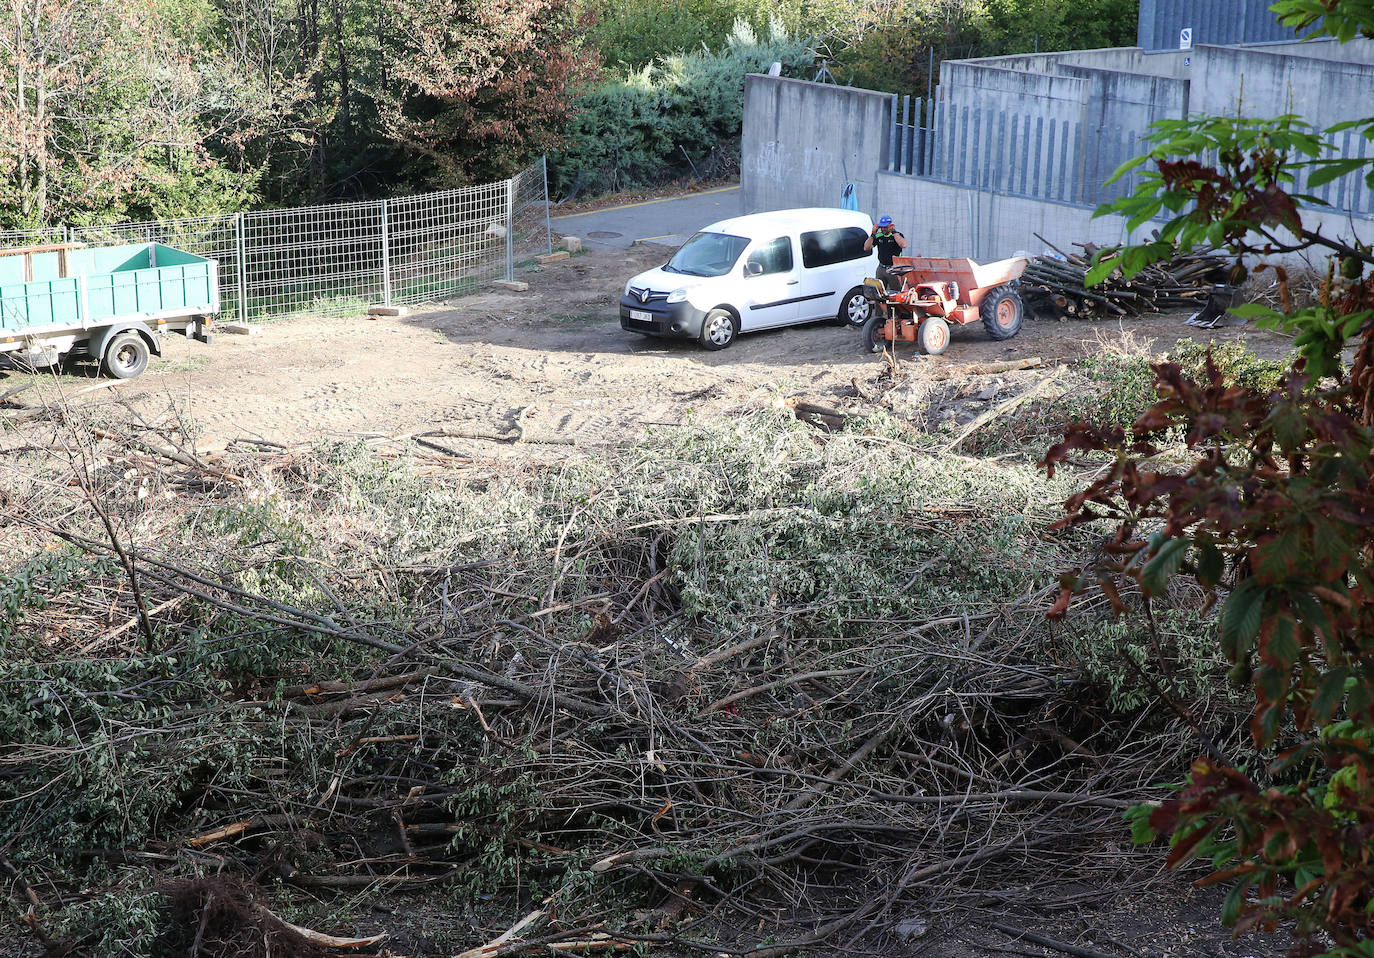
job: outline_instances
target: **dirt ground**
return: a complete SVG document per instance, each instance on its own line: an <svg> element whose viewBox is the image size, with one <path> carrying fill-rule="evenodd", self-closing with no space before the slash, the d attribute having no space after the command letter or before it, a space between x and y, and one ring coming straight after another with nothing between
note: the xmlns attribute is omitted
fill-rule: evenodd
<svg viewBox="0 0 1374 958"><path fill-rule="evenodd" d="M627 251L592 252L519 276L531 284L527 293L491 292L397 318L301 318L261 325L256 336L218 334L210 346L174 337L142 378L110 387L95 379L94 366L81 365L53 378L0 369L0 398L30 406L53 401L59 393L75 404L124 402L148 419L161 418L174 405L191 421L200 451L215 451L242 437L286 444L355 437L396 437L438 429L449 434L434 441L463 455L565 456L568 445L593 449L636 437L655 425L731 416L793 397L853 409L887 369L882 358L860 350L859 331L828 322L744 336L725 351L710 354L691 342L648 339L619 329L617 300L627 278L666 259L669 249L641 245ZM981 955L1045 955L1062 953L997 931L994 921L1072 942L1088 954L1265 958L1285 951L1282 940L1235 942L1216 922L1221 891L1191 891L1183 879L1170 875L1114 905L1046 909L1043 915L986 915L955 928L944 927L913 937L900 953L963 958ZM1164 349L1180 338L1231 340L1243 335L1258 355L1278 359L1290 349L1287 337L1243 327L1204 331L1183 325L1186 314L1176 313L1116 322L1052 322L1030 319L1019 337L1005 343L990 342L980 324L956 329L947 355L932 359L903 348L899 359L916 380L944 367L1039 357L1045 364L1029 376L1041 376L1127 335ZM967 390L969 406L988 408L1000 386L982 379Z"/></svg>
<svg viewBox="0 0 1374 958"><path fill-rule="evenodd" d="M667 258L666 248L646 245L616 252L591 252L519 276L530 283L529 292L491 292L397 318L300 318L260 325L258 336L218 334L210 346L172 336L143 377L118 386L85 391L95 366L83 363L15 399L28 404L51 401L54 387L78 402L126 401L146 416L161 415L173 401L198 429L198 447L210 452L239 437L291 443L367 435L395 435L435 429L509 436L518 423L526 451L538 444L597 446L634 437L648 426L729 414L794 396L842 406L884 370L882 358L861 352L857 330L826 322L742 336L730 349L711 354L692 342L646 338L619 329L618 297L628 277ZM1076 358L1126 334L1165 349L1180 337L1230 339L1244 334L1260 356L1281 357L1290 345L1284 336L1243 327L1206 332L1183 325L1184 313L1107 322L1029 320L1020 335L1007 343L992 342L978 323L954 330L950 350L940 358L921 357L909 346L898 353L915 377L942 366L1037 357L1049 364ZM0 371L0 394L26 381L26 373ZM483 455L499 443L484 442Z"/></svg>

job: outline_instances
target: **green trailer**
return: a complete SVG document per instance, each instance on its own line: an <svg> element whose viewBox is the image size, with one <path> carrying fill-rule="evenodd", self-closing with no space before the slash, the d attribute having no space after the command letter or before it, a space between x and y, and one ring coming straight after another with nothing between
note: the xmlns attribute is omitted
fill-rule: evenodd
<svg viewBox="0 0 1374 958"><path fill-rule="evenodd" d="M109 375L126 380L145 370L151 354L162 355L162 335L172 331L209 343L211 321L220 308L217 262L155 242L105 247L85 247L78 244L60 244L0 250L0 353L15 353L22 364L31 368L54 367L64 356L85 356L98 360Z"/></svg>

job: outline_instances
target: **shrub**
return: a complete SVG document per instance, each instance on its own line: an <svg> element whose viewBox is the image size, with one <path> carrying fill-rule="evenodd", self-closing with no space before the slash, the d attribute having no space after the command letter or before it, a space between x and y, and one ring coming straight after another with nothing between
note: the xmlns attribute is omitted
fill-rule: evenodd
<svg viewBox="0 0 1374 958"><path fill-rule="evenodd" d="M1079 367L1098 388L1094 394L1071 406L1071 415L1087 419L1097 426L1129 428L1158 398L1154 368L1155 358L1145 349L1105 349L1086 360ZM1286 364L1256 357L1243 340L1203 343L1180 338L1163 358L1180 366L1188 376L1198 378L1204 375L1209 352L1225 384L1265 393L1276 389Z"/></svg>
<svg viewBox="0 0 1374 958"><path fill-rule="evenodd" d="M781 62L784 75L803 75L814 59L808 42L789 35L779 21L773 21L766 38L761 39L747 22L739 19L720 52L701 51L670 56L593 88L579 98L564 149L550 156L550 188L555 193L580 192L593 193L664 182L691 173L692 165L720 150L737 152L742 119L744 78L747 73L765 72L773 62Z"/></svg>
<svg viewBox="0 0 1374 958"><path fill-rule="evenodd" d="M801 19L800 4L793 0L788 4L767 4L757 0L623 0L594 3L597 21L591 37L606 64L635 71L662 58L701 49L717 49L726 43L741 19L756 28L778 20L795 30Z"/></svg>

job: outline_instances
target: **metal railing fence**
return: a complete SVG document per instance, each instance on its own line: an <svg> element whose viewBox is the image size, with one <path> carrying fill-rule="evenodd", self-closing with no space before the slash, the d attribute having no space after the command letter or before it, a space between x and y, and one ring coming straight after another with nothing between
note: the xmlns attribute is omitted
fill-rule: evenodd
<svg viewBox="0 0 1374 958"><path fill-rule="evenodd" d="M19 246L43 245L63 242L65 238L65 233L62 227L57 228L0 230L0 248Z"/></svg>
<svg viewBox="0 0 1374 958"><path fill-rule="evenodd" d="M517 265L534 254L551 251L546 159L541 159L509 180L395 199L98 226L0 231L0 248L63 241L97 246L154 241L218 261L223 316L244 321L297 314L348 315L374 304L393 305L435 302L473 292L499 278L511 279Z"/></svg>
<svg viewBox="0 0 1374 958"><path fill-rule="evenodd" d="M1141 178L1137 169L1109 186L1106 182L1121 164L1145 151L1143 132L1115 126L1092 126L1085 131L1082 123L1044 115L1033 110L1020 113L936 103L932 109L923 98L893 96L886 171L995 193L1092 208L1133 192ZM1336 210L1356 216L1374 218L1374 191L1358 176L1347 176L1312 189L1305 188L1306 172L1300 172L1291 192L1313 195ZM1367 159L1374 158L1374 143L1346 130L1324 156Z"/></svg>

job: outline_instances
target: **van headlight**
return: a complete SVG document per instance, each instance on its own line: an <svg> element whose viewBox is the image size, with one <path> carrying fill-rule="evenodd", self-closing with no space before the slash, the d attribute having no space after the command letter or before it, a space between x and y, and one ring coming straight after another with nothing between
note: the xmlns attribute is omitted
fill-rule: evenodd
<svg viewBox="0 0 1374 958"><path fill-rule="evenodd" d="M632 281L627 281L624 289L622 295L625 296L629 296L632 283Z"/></svg>
<svg viewBox="0 0 1374 958"><path fill-rule="evenodd" d="M680 288L670 292L666 298L666 303L671 304L682 302L687 298L688 291L684 288Z"/></svg>

